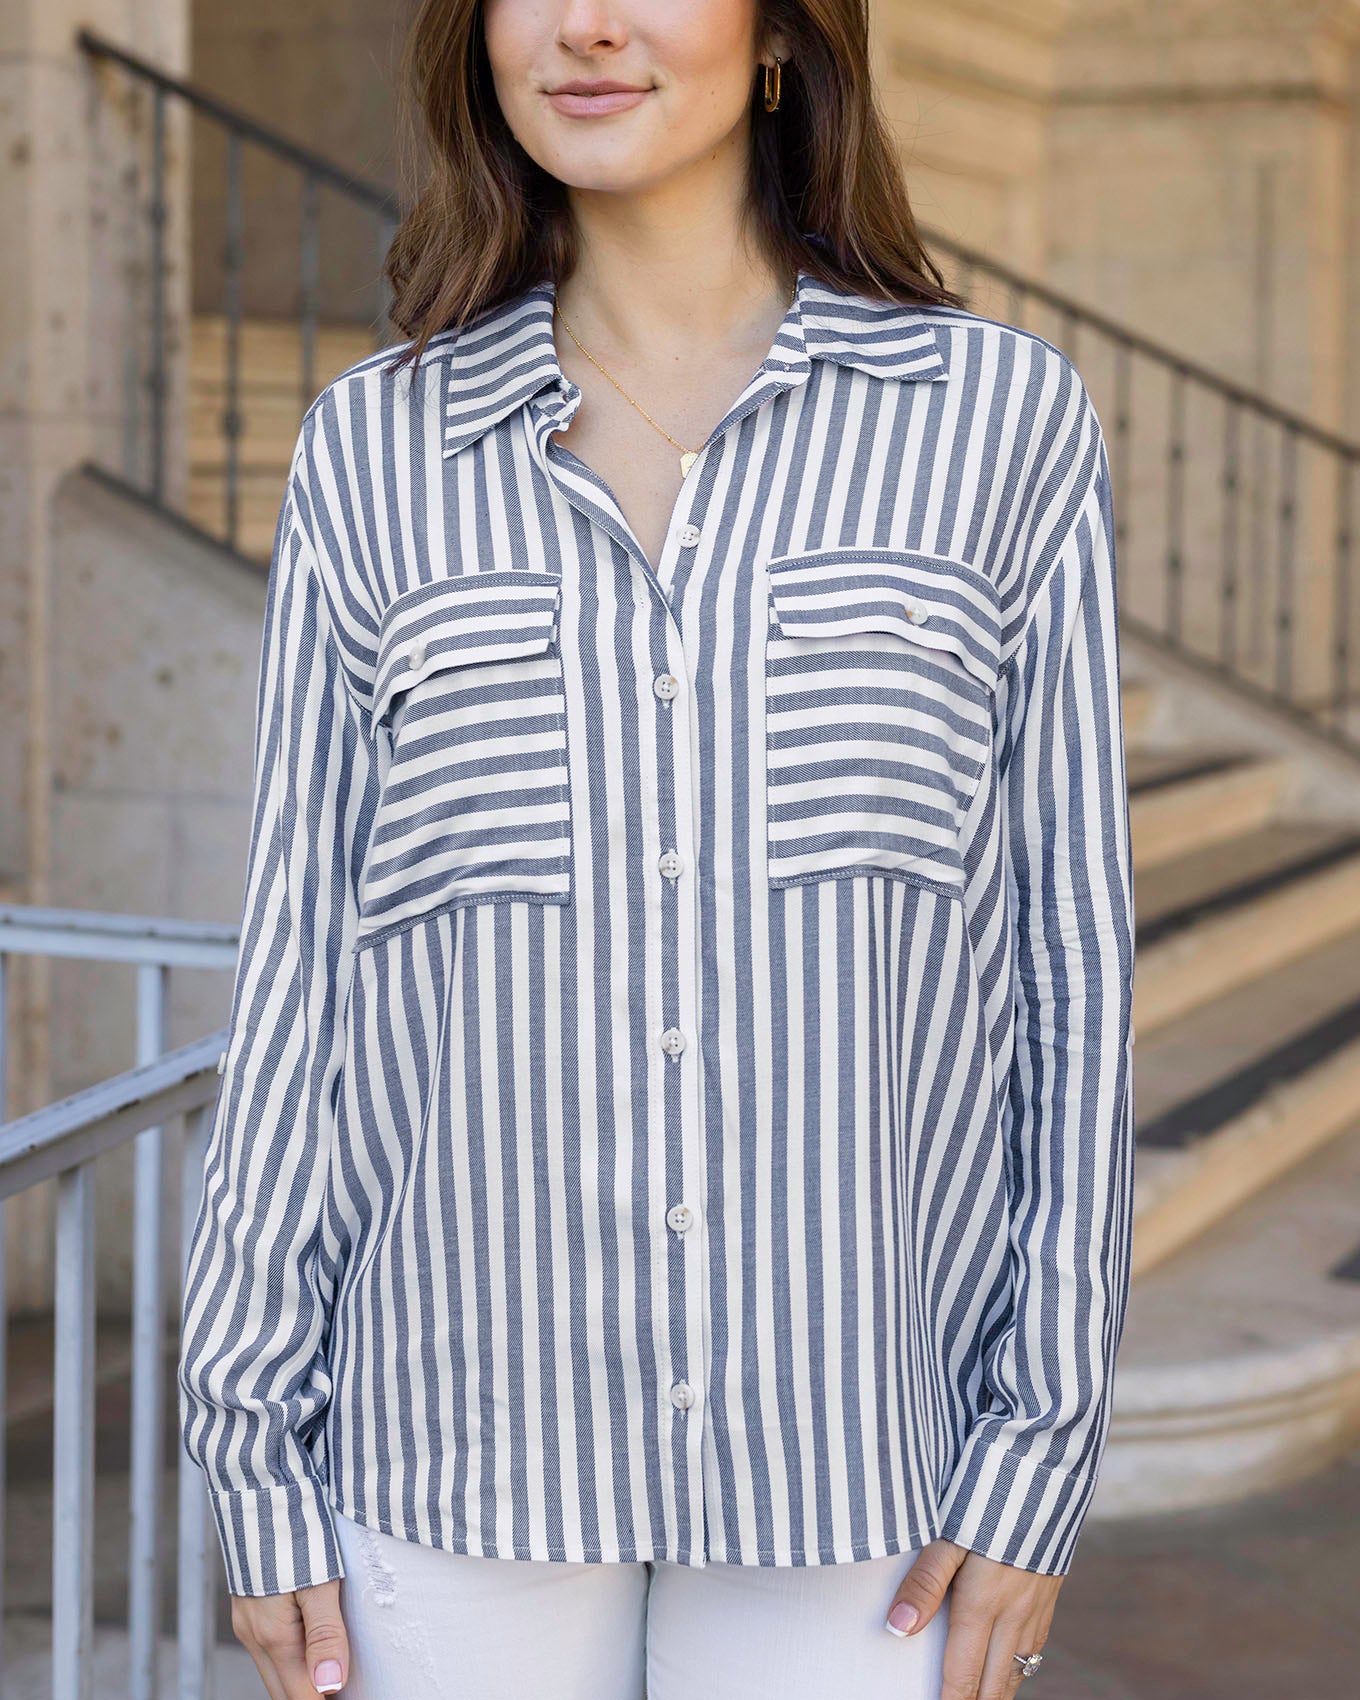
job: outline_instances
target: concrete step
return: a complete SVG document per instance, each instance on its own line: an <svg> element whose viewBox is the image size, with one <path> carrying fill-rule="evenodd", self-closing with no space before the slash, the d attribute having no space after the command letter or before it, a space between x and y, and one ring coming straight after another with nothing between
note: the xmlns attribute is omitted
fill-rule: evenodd
<svg viewBox="0 0 1360 1700"><path fill-rule="evenodd" d="M296 376L290 373L286 382L269 389L254 383L243 392L240 402L241 431L238 441L239 461L262 469L281 465L285 476L305 406ZM189 429L190 436L189 459L194 472L224 477L227 463L227 441L224 425L225 402L223 396L195 389L190 398Z"/></svg>
<svg viewBox="0 0 1360 1700"><path fill-rule="evenodd" d="M1360 831L1345 822L1272 821L1231 839L1216 841L1135 871L1135 898L1137 915L1136 1030L1145 1039L1165 1024L1325 944L1337 934L1360 926Z"/></svg>
<svg viewBox="0 0 1360 1700"><path fill-rule="evenodd" d="M1314 1473L1354 1448L1360 1436L1360 1174L1360 1117L1266 1189L1259 1189L1180 1249L1139 1274L1132 1287L1117 1367L1110 1438L1091 1515L1142 1516L1252 1497Z"/></svg>
<svg viewBox="0 0 1360 1700"><path fill-rule="evenodd" d="M5 1618L5 1661L0 1676L0 1700L52 1700L51 1622L45 1617L12 1614ZM220 1642L215 1646L211 1677L214 1700L265 1700L266 1690L252 1658L240 1644ZM125 1629L98 1624L92 1637L93 1693L102 1697L128 1694L129 1637ZM171 1700L179 1691L177 1642L167 1634L158 1643L157 1693L161 1700Z"/></svg>
<svg viewBox="0 0 1360 1700"><path fill-rule="evenodd" d="M243 320L239 339L242 378L267 390L278 390L300 380L302 340L299 324L296 320L250 317ZM228 327L225 316L218 314L196 314L191 326L191 370L194 383L205 388L222 385L225 377ZM318 388L345 367L375 350L374 337L364 326L319 325L316 337L316 370Z"/></svg>
<svg viewBox="0 0 1360 1700"><path fill-rule="evenodd" d="M1248 1198L1279 1181L1288 1171L1360 1118L1360 929L1352 929L1143 1035L1136 1028L1135 1095L1137 1134L1134 1269L1140 1275L1194 1240Z"/></svg>
<svg viewBox="0 0 1360 1700"><path fill-rule="evenodd" d="M1156 701L1156 688L1154 682L1125 669L1121 675L1121 714L1125 746L1130 749L1141 744Z"/></svg>
<svg viewBox="0 0 1360 1700"><path fill-rule="evenodd" d="M1290 763L1284 758L1192 745L1171 748L1134 746L1126 755L1134 863L1139 871L1182 857L1194 850L1232 840L1265 824L1279 813L1280 801L1290 777Z"/></svg>
<svg viewBox="0 0 1360 1700"><path fill-rule="evenodd" d="M51 1312L38 1316L29 1315L10 1317L7 1333L7 1372L3 1418L7 1427L42 1417L51 1412L54 1394L54 1320ZM96 1386L112 1385L129 1376L132 1359L132 1334L129 1322L122 1317L101 1315L96 1319L95 1376ZM167 1340L173 1340L172 1319L167 1316Z"/></svg>

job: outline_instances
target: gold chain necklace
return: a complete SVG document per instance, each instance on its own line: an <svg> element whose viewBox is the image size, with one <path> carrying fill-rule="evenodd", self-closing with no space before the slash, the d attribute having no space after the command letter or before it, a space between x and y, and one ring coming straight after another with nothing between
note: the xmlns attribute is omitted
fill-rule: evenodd
<svg viewBox="0 0 1360 1700"><path fill-rule="evenodd" d="M686 476L696 460L700 450L687 450L641 407L581 343L554 300L554 305L556 313L581 352L591 361L637 411L677 448L681 450L680 461L682 477ZM788 304L792 307L797 297L797 282Z"/></svg>

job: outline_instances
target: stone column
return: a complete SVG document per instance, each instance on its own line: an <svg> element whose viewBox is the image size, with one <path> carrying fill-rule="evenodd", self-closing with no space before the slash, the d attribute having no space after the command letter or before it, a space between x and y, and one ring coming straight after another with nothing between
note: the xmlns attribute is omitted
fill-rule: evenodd
<svg viewBox="0 0 1360 1700"><path fill-rule="evenodd" d="M1360 0L1075 0L1059 58L1048 188L1052 242L1049 270L1054 283L1102 304L1113 316L1172 342L1193 357L1328 425L1351 417L1345 361L1347 307L1355 300L1357 51L1360 46Z"/></svg>
<svg viewBox="0 0 1360 1700"><path fill-rule="evenodd" d="M908 185L919 224L938 231L1027 272L1043 273L1048 245L1046 225L1049 132L1056 52L1070 0L884 0L875 6L875 73L885 107L901 142ZM952 260L937 254L949 283L956 283Z"/></svg>
<svg viewBox="0 0 1360 1700"><path fill-rule="evenodd" d="M183 70L189 49L186 0L79 0L5 0L0 7L0 275L0 723L8 729L0 744L0 893L6 901L49 902L53 631L50 618L51 508L53 490L64 473L91 456L118 470L126 399L137 378L131 362L146 305L145 225L147 139L123 73L94 67L74 43L78 27L85 24L171 70ZM16 963L11 978L9 1116L30 1110L50 1098L50 964L37 958ZM17 1275L39 1267L37 1236L45 1243L46 1199L18 1199L9 1213L12 1304L38 1301ZM186 230L183 216L172 216L166 235L175 270L166 298L172 325L180 318ZM168 187L172 204L183 200L184 155L178 122L172 122ZM168 441L181 439L172 397Z"/></svg>

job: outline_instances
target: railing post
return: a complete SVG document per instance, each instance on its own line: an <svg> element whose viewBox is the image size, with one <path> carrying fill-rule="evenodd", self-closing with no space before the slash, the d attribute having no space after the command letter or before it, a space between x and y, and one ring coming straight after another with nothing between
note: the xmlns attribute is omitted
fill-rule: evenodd
<svg viewBox="0 0 1360 1700"><path fill-rule="evenodd" d="M1219 662L1226 670L1236 665L1239 610L1239 560L1241 461L1240 404L1232 397L1225 403L1224 450L1222 483L1223 495L1223 539L1221 564Z"/></svg>
<svg viewBox="0 0 1360 1700"><path fill-rule="evenodd" d="M160 1566L159 1539L163 1460L162 1422L165 1342L163 1167L164 1130L152 1126L136 1136L135 1167L129 1553L129 1700L156 1700L160 1625ZM162 1056L167 1046L168 967L149 962L138 967L137 1064Z"/></svg>
<svg viewBox="0 0 1360 1700"><path fill-rule="evenodd" d="M1111 457L1111 475L1115 522L1116 565L1121 574L1120 591L1127 575L1125 558L1128 544L1131 502L1129 498L1131 466L1133 388L1132 383L1132 351L1126 338L1120 338L1116 345L1114 387L1114 442Z"/></svg>
<svg viewBox="0 0 1360 1700"><path fill-rule="evenodd" d="M213 1700L217 1550L207 1486L202 1472L182 1445L178 1450L178 1700ZM211 1103L185 1117L181 1179L181 1285L187 1270L187 1253L200 1201L205 1159L216 1105Z"/></svg>
<svg viewBox="0 0 1360 1700"><path fill-rule="evenodd" d="M1352 560L1352 497L1355 463L1350 457L1340 457L1337 463L1338 479L1333 628L1333 728L1344 733L1349 730L1351 713L1350 690L1351 624L1353 617L1351 576Z"/></svg>
<svg viewBox="0 0 1360 1700"><path fill-rule="evenodd" d="M1297 514L1297 433L1285 426L1281 439L1278 514L1278 564L1276 604L1274 621L1277 637L1277 651L1274 689L1279 699L1286 702L1292 700L1294 688L1296 530Z"/></svg>
<svg viewBox="0 0 1360 1700"><path fill-rule="evenodd" d="M226 206L226 235L224 253L224 405L222 425L226 451L224 486L224 520L226 541L235 548L238 536L240 501L240 448L243 423L240 402L241 341L243 306L244 219L242 191L242 147L240 131L231 128L227 137Z"/></svg>
<svg viewBox="0 0 1360 1700"><path fill-rule="evenodd" d="M1269 657L1265 647L1271 640L1273 629L1267 622L1268 586L1267 582L1266 531L1268 480L1268 463L1267 420L1259 413L1253 413L1250 443L1252 464L1249 476L1247 517L1249 529L1249 543L1245 563L1251 578L1247 587L1250 600L1244 611L1244 625L1248 640L1247 667L1257 662L1263 672L1268 667ZM1256 640L1254 651L1250 640L1253 634Z"/></svg>
<svg viewBox="0 0 1360 1700"><path fill-rule="evenodd" d="M301 197L300 264L300 355L301 380L300 412L305 413L316 397L316 349L320 299L319 181L314 171L307 170L303 177Z"/></svg>
<svg viewBox="0 0 1360 1700"><path fill-rule="evenodd" d="M1166 631L1177 643L1182 639L1184 611L1184 499L1186 449L1185 426L1185 375L1182 368L1176 366L1171 374L1170 409L1167 454L1167 558Z"/></svg>
<svg viewBox="0 0 1360 1700"><path fill-rule="evenodd" d="M94 1163L87 1160L57 1176L54 1429L52 1684L53 1700L91 1700L93 1689L93 1567L95 1339L94 1272Z"/></svg>

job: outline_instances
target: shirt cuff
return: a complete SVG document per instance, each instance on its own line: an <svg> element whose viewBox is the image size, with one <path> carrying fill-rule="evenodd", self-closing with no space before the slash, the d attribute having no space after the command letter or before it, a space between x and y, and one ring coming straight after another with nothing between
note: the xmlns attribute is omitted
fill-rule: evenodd
<svg viewBox="0 0 1360 1700"><path fill-rule="evenodd" d="M232 1595L255 1596L282 1594L344 1576L330 1505L317 1478L309 1476L301 1480L252 1491L209 1491Z"/></svg>
<svg viewBox="0 0 1360 1700"><path fill-rule="evenodd" d="M975 1430L967 1441L940 1505L939 1536L1003 1563L1043 1574L1066 1575L1095 1486L1100 1459L1088 1470L1072 1472L1043 1465L1015 1451L984 1430Z"/></svg>

